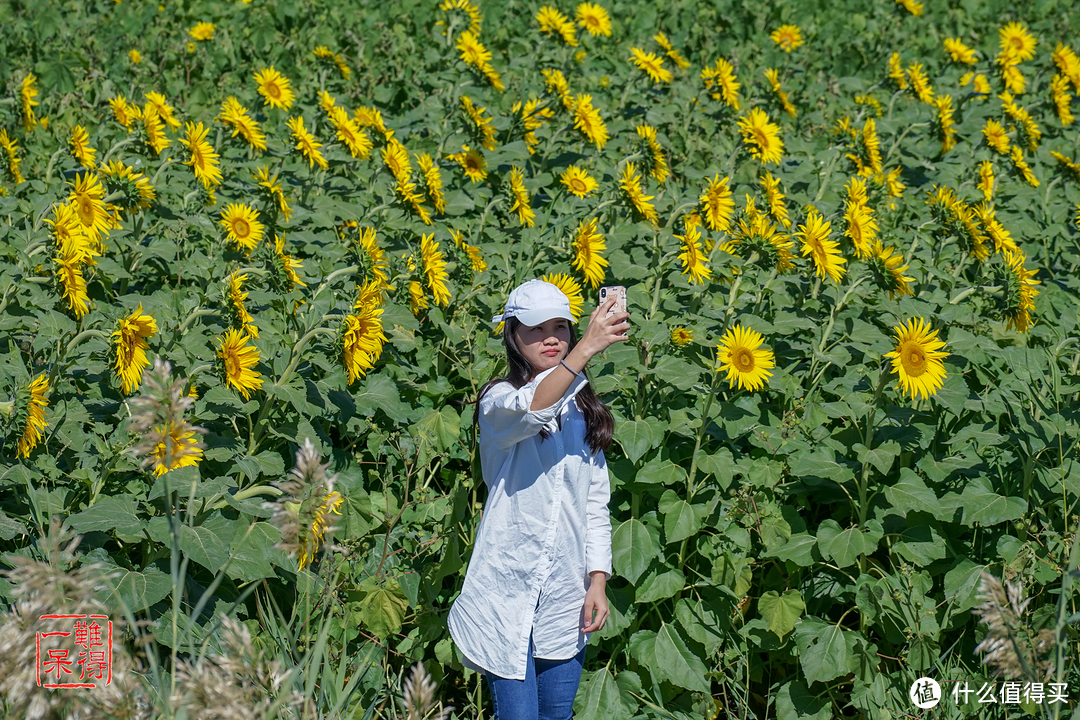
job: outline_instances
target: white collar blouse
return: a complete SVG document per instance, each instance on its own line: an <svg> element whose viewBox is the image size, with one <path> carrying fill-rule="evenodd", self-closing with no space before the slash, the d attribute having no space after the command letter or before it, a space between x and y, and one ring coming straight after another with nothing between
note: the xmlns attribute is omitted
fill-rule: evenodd
<svg viewBox="0 0 1080 720"><path fill-rule="evenodd" d="M517 390L506 380L490 387L479 403L479 444L483 477L489 492L462 588L447 616L447 626L467 668L524 681L531 633L535 657L556 660L572 658L587 644L589 633L583 633L585 596L592 580L590 573L599 569L611 578L610 482L603 450L594 454L585 441L585 418L574 398L588 381L582 372L552 407L530 410L536 387L552 370L566 371L559 366L540 373L530 382ZM552 433L544 441L539 433L543 427Z"/></svg>

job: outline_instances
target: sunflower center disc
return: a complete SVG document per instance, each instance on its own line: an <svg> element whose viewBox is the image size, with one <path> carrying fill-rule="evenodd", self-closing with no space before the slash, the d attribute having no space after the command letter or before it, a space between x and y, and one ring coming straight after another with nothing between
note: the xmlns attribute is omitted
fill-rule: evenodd
<svg viewBox="0 0 1080 720"><path fill-rule="evenodd" d="M578 178L571 179L571 188L573 193L579 194L583 194L586 192L587 188L584 182Z"/></svg>
<svg viewBox="0 0 1080 720"><path fill-rule="evenodd" d="M737 351L734 357L734 364L741 372L748 372L752 370L754 366L754 360L752 355L748 350L742 349Z"/></svg>
<svg viewBox="0 0 1080 720"><path fill-rule="evenodd" d="M276 84L272 83L267 86L267 93L275 99L280 98L281 94L280 88Z"/></svg>
<svg viewBox="0 0 1080 720"><path fill-rule="evenodd" d="M78 213L82 224L86 227L90 227L93 225L94 217L94 211L92 202L88 197L84 196L79 198L78 209Z"/></svg>
<svg viewBox="0 0 1080 720"><path fill-rule="evenodd" d="M250 227L246 221L240 218L234 219L233 228L234 233L239 237L247 237L250 231Z"/></svg>
<svg viewBox="0 0 1080 720"><path fill-rule="evenodd" d="M905 359L905 364L908 374L913 375L921 375L926 370L926 358L923 352L916 347L908 348Z"/></svg>

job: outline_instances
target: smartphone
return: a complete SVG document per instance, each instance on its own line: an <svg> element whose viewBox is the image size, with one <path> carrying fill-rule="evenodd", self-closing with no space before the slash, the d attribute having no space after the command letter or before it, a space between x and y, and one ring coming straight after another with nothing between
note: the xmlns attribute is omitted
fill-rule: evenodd
<svg viewBox="0 0 1080 720"><path fill-rule="evenodd" d="M626 288L623 286L606 286L600 288L600 304L602 305L612 295L616 298L614 303L607 313L607 317L617 313L623 313L627 312ZM624 333L623 337L627 337Z"/></svg>

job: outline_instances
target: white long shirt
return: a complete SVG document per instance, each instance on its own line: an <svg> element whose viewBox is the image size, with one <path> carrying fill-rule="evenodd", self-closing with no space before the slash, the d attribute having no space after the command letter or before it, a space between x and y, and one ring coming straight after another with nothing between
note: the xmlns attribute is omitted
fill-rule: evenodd
<svg viewBox="0 0 1080 720"><path fill-rule="evenodd" d="M464 664L474 670L485 670L504 678L525 680L530 632L533 637L534 657L558 660L572 658L587 644L589 633L583 633L585 595L592 582L589 572L601 570L611 577L611 525L607 505L611 494L604 451L594 454L585 441L585 419L574 397L588 381L580 374L552 407L530 410L536 387L551 371L567 372L560 365L540 373L520 390L505 381L492 386L480 400L479 438L482 472L489 493L462 588L448 613L447 624L452 637L465 656ZM552 434L543 442L538 431L546 427Z"/></svg>

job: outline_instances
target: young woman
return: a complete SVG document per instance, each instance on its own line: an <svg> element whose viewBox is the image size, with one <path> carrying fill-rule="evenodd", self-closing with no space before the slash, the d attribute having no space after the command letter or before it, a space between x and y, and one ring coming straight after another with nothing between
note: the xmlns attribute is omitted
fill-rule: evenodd
<svg viewBox="0 0 1080 720"><path fill-rule="evenodd" d="M476 418L482 469L488 495L463 587L447 617L450 633L463 654L465 665L485 675L492 695L496 720L569 720L580 681L588 634L603 628L609 613L605 585L611 574L611 525L607 507L610 489L604 450L611 445L614 423L611 413L589 385L583 370L593 356L626 337L628 312L606 316L614 297L594 310L581 340L576 337L568 298L556 285L532 279L512 290L503 314L492 319L505 322L503 338L507 353L508 375L488 382L478 393Z"/></svg>

